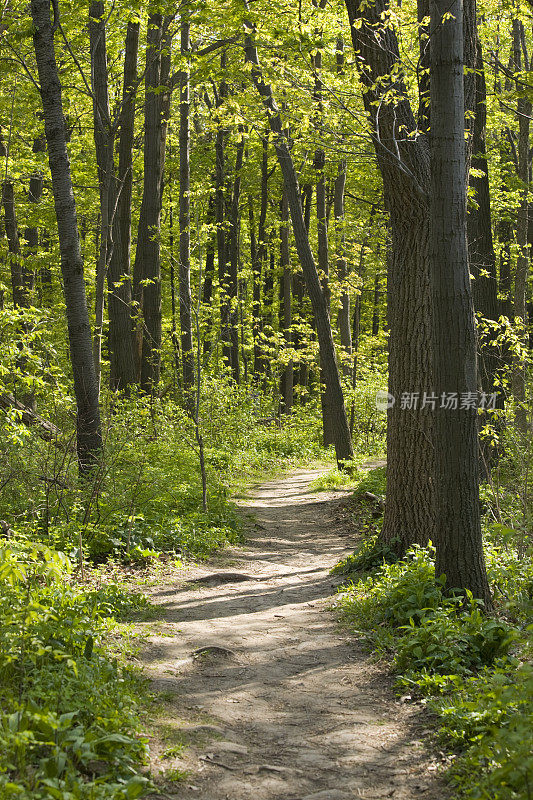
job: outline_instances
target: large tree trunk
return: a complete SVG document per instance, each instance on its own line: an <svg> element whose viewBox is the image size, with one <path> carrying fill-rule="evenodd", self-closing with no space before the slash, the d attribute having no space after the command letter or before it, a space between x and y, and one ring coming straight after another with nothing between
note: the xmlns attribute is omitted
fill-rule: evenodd
<svg viewBox="0 0 533 800"><path fill-rule="evenodd" d="M430 0L431 35L431 283L433 303L433 346L436 406L435 445L436 575L445 574L448 589L469 590L489 606L491 601L483 557L479 507L478 480L477 390L476 338L466 236L466 188L464 104L463 1ZM466 396L472 400L467 407L462 401Z"/></svg>
<svg viewBox="0 0 533 800"><path fill-rule="evenodd" d="M390 216L392 246L388 278L389 370L389 392L393 399L388 411L387 444L387 499L381 537L401 552L412 543L425 544L435 536L434 492L433 415L428 407L422 408L424 392L430 393L433 387L431 349L431 301L429 279L429 148L425 135L414 136L417 126L403 84L398 43L394 30L382 24L388 8L386 0L367 3L360 0L346 0L354 48L364 90L363 100L370 123L378 163L383 180L385 204Z"/></svg>
<svg viewBox="0 0 533 800"><path fill-rule="evenodd" d="M77 450L80 473L85 473L94 466L101 451L102 443L98 397L98 388L92 355L91 332L88 313L75 203L66 143L66 135L62 104L61 89L54 49L54 33L50 18L50 0L31 0L31 11L34 28L33 37L44 115L47 144L59 238L69 341L77 409Z"/></svg>
<svg viewBox="0 0 533 800"><path fill-rule="evenodd" d="M187 66L182 69L180 88L180 123L179 146L180 182L179 209L180 237L179 256L179 297L183 383L183 389L186 407L192 408L192 392L194 385L194 364L192 326L192 304L190 278L190 114L190 98L189 71ZM190 50L190 23L188 17L184 16L181 23L181 55L186 58ZM185 9L184 14L189 14Z"/></svg>
<svg viewBox="0 0 533 800"><path fill-rule="evenodd" d="M129 22L127 30L125 46L122 104L118 145L118 171L115 197L118 197L113 224L113 250L108 268L110 372L110 385L114 390L127 390L136 380L136 374L133 339L131 274L131 212L132 190L132 158L134 134L136 85L139 36L139 23Z"/></svg>
<svg viewBox="0 0 533 800"><path fill-rule="evenodd" d="M346 412L327 305L310 245L304 219L297 176L278 107L275 102L271 87L264 82L259 65L257 50L250 35L245 32L245 49L247 61L252 64L252 78L267 111L275 149L280 165L291 216L296 248L299 256L316 322L322 368L331 414L336 454L339 463L353 458L353 450Z"/></svg>

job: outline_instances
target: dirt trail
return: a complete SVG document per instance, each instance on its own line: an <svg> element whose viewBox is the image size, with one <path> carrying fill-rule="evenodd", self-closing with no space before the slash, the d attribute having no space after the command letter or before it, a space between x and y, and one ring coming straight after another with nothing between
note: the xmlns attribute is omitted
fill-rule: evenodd
<svg viewBox="0 0 533 800"><path fill-rule="evenodd" d="M398 701L391 690L391 682L348 635L340 630L331 608L335 582L328 573L333 564L354 548L339 506L344 493L312 494L308 485L320 472L300 470L289 477L264 483L241 504L255 519L245 548L227 551L207 568L191 570L182 584L157 590L152 599L161 609L156 635L149 635L142 661L162 699L153 763L166 777L185 775L179 783L165 782L161 796L210 800L344 800L350 798L430 799L447 796L422 743L428 723L419 709ZM188 742L185 751L168 745L181 740Z"/></svg>

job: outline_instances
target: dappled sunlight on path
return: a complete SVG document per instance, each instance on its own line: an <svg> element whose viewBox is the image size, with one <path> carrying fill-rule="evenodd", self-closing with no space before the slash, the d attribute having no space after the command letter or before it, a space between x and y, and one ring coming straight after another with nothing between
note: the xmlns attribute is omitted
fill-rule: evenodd
<svg viewBox="0 0 533 800"><path fill-rule="evenodd" d="M187 571L187 582L158 588L152 597L159 618L151 623L142 661L162 699L161 716L154 721L168 741L179 737L190 746L165 762L157 761L165 746L155 739L154 770L173 767L184 780L165 784L161 796L210 800L339 800L351 798L443 798L446 794L422 745L424 718L419 709L399 703L393 696L391 682L339 626L331 609L336 581L328 573L332 566L355 546L346 519L335 514L344 492L314 494L308 487L318 471L298 471L289 477L265 483L239 504L253 519L246 547L227 551L206 568Z"/></svg>

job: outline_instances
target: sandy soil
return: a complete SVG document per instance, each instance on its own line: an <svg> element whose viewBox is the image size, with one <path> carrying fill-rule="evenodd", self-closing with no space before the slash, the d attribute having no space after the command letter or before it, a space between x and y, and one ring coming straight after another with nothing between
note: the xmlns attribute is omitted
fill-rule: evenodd
<svg viewBox="0 0 533 800"><path fill-rule="evenodd" d="M328 574L331 567L353 548L355 542L341 508L344 492L313 494L308 488L318 471L298 471L288 477L264 483L241 502L243 512L253 515L246 547L227 551L202 568L194 568L180 584L157 588L152 598L160 613L140 658L162 702L154 718L152 766L161 786L161 797L214 800L338 800L362 798L403 800L445 798L448 794L423 743L431 724L419 707L398 700L383 666L373 663L360 644L339 628L333 606L336 581Z"/></svg>

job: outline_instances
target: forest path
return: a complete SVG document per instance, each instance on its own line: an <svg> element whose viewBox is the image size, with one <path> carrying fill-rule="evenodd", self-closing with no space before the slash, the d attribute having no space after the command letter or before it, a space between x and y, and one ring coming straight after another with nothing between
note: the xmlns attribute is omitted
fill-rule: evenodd
<svg viewBox="0 0 533 800"><path fill-rule="evenodd" d="M339 559L353 550L354 542L342 504L345 492L313 493L308 485L321 471L300 470L287 477L264 483L239 502L244 512L253 517L245 546L224 551L205 568L192 568L180 585L159 587L151 598L160 611L156 628L152 623L141 660L163 702L153 721L156 732L152 746L152 767L164 798L201 798L205 800L346 800L356 798L405 800L443 798L447 794L422 743L428 723L420 709L395 699L390 678L363 652L360 644L339 628L332 606L336 581L328 572Z"/></svg>

